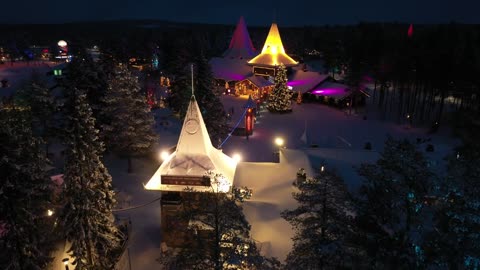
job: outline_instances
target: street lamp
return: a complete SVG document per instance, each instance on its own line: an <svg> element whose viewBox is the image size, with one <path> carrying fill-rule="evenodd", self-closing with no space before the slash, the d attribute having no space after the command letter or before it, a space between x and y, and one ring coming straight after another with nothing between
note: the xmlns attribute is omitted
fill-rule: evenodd
<svg viewBox="0 0 480 270"><path fill-rule="evenodd" d="M65 270L69 270L68 263L69 265L69 258L64 258L62 261L65 266Z"/></svg>
<svg viewBox="0 0 480 270"><path fill-rule="evenodd" d="M163 161L167 160L170 155L171 154L167 151L163 151L160 153L160 157L162 161Z"/></svg>
<svg viewBox="0 0 480 270"><path fill-rule="evenodd" d="M275 152L274 153L276 160L278 157L278 162L280 162L280 150L281 148L284 144L284 139L280 137L276 137L274 141L275 145L279 146L278 147L278 150Z"/></svg>
<svg viewBox="0 0 480 270"><path fill-rule="evenodd" d="M240 154L238 153L234 153L232 157L236 163L240 162L242 158Z"/></svg>
<svg viewBox="0 0 480 270"><path fill-rule="evenodd" d="M48 209L47 212L47 216L49 216L49 217L53 215L54 213L54 211L50 209Z"/></svg>
<svg viewBox="0 0 480 270"><path fill-rule="evenodd" d="M275 141L274 141L276 145L280 148L282 147L284 143L284 139L280 137L275 138Z"/></svg>

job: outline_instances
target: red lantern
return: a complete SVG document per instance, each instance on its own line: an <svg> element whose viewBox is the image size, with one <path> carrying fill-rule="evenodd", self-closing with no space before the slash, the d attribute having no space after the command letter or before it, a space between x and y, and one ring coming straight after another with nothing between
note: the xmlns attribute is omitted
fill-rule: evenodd
<svg viewBox="0 0 480 270"><path fill-rule="evenodd" d="M254 115L253 114L253 110L252 108L248 108L247 110L245 122L246 128L246 132L249 136L250 135L253 133L253 127L254 123L253 119Z"/></svg>

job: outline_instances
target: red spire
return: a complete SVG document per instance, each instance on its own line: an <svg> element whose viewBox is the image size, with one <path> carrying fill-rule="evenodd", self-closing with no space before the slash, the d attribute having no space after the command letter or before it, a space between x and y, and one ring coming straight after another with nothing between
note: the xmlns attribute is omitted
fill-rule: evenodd
<svg viewBox="0 0 480 270"><path fill-rule="evenodd" d="M238 58L242 58L251 59L255 54L255 50L252 43L243 17L240 17L235 30L228 49L224 54L224 57Z"/></svg>
<svg viewBox="0 0 480 270"><path fill-rule="evenodd" d="M413 33L413 26L411 23L408 29L408 32L407 33L408 37L412 37Z"/></svg>

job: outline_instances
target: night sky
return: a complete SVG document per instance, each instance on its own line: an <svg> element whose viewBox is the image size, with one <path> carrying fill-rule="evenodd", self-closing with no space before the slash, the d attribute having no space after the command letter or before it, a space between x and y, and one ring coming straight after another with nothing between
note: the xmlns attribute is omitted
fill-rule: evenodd
<svg viewBox="0 0 480 270"><path fill-rule="evenodd" d="M262 26L270 24L276 11L278 25L291 26L333 24L354 24L360 21L420 23L447 23L453 21L465 23L480 23L480 17L478 13L480 6L480 0L367 0L310 0L306 1L282 0L245 0L239 1L217 0L135 0L43 0L4 0L1 5L0 22L5 23L57 23L79 21L126 19L154 19L189 22L235 24L239 16L243 15L248 25L258 25Z"/></svg>

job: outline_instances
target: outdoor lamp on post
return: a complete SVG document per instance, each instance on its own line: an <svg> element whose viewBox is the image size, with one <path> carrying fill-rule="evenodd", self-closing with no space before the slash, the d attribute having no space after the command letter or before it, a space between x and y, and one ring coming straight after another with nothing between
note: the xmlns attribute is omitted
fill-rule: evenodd
<svg viewBox="0 0 480 270"><path fill-rule="evenodd" d="M68 263L69 265L69 258L66 258L62 259L63 264L65 265L65 269L68 270L69 270Z"/></svg>
<svg viewBox="0 0 480 270"><path fill-rule="evenodd" d="M274 141L274 142L277 146L278 147L278 151L275 152L275 156L278 157L278 161L280 161L280 150L284 144L284 139L280 137L276 137Z"/></svg>

